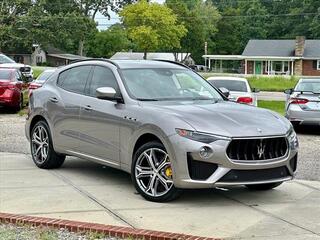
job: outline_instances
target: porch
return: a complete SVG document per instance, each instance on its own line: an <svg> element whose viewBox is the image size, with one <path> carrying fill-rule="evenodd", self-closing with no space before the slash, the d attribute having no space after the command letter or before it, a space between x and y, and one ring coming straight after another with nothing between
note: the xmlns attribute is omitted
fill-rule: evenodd
<svg viewBox="0 0 320 240"><path fill-rule="evenodd" d="M253 56L231 55L204 55L205 63L209 70L209 71L219 73L235 73L235 69L226 67L227 66L234 66L236 61L238 67L238 73L254 75L285 75L289 76L295 74L295 61L300 58L294 57L259 57Z"/></svg>

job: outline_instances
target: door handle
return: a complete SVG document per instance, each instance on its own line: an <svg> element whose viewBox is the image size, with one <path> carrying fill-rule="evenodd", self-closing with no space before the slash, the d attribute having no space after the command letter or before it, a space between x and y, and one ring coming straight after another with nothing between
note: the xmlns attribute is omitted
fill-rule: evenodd
<svg viewBox="0 0 320 240"><path fill-rule="evenodd" d="M83 108L87 111L92 111L92 107L89 105L87 105Z"/></svg>
<svg viewBox="0 0 320 240"><path fill-rule="evenodd" d="M58 99L55 97L51 97L49 100L54 103L58 103Z"/></svg>

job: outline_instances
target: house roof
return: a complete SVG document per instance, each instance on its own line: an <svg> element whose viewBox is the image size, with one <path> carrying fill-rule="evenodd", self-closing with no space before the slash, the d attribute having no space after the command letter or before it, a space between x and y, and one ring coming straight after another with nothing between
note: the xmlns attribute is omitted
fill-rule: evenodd
<svg viewBox="0 0 320 240"><path fill-rule="evenodd" d="M272 57L295 57L295 52L296 40L250 40L242 54L242 56L259 57L265 56ZM304 53L303 58L320 58L320 40L305 40L305 49Z"/></svg>
<svg viewBox="0 0 320 240"><path fill-rule="evenodd" d="M110 59L115 60L143 60L144 54L143 52L117 52L117 53L113 55ZM147 59L160 60L166 60L175 61L175 58L174 53L156 52L149 52L151 53L147 53ZM185 57L190 55L191 54L183 53L178 53L178 55L177 56L179 61L183 61Z"/></svg>
<svg viewBox="0 0 320 240"><path fill-rule="evenodd" d="M72 60L70 61L75 60L79 60L86 59L88 58L83 56L77 55L64 53L62 54L48 54L46 55L50 56L63 59Z"/></svg>

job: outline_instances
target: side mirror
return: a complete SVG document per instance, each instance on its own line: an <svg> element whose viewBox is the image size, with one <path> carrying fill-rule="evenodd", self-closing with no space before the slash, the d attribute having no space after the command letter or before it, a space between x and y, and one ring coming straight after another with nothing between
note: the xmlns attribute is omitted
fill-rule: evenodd
<svg viewBox="0 0 320 240"><path fill-rule="evenodd" d="M230 95L230 91L226 88L222 87L218 89L222 92L222 93L224 96L228 98Z"/></svg>
<svg viewBox="0 0 320 240"><path fill-rule="evenodd" d="M289 95L291 95L293 93L293 89L287 89L283 92Z"/></svg>
<svg viewBox="0 0 320 240"><path fill-rule="evenodd" d="M254 88L252 90L253 93L259 93L260 91L260 89Z"/></svg>
<svg viewBox="0 0 320 240"><path fill-rule="evenodd" d="M113 101L122 102L122 98L116 96L117 93L115 89L111 87L101 87L97 89L96 90L96 96L98 99L109 100Z"/></svg>

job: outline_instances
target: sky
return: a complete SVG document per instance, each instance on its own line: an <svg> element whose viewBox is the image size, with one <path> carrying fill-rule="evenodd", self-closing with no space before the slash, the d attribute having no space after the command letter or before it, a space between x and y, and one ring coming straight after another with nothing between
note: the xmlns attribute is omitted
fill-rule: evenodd
<svg viewBox="0 0 320 240"><path fill-rule="evenodd" d="M115 13L114 12L110 12L110 20L101 14L99 13L97 13L95 20L97 21L98 25L97 29L98 28L100 30L104 30L111 26L112 25L119 22L120 20L119 16ZM153 0L153 2L163 3L166 1L164 0Z"/></svg>

